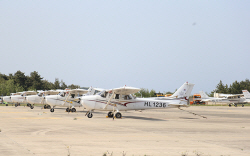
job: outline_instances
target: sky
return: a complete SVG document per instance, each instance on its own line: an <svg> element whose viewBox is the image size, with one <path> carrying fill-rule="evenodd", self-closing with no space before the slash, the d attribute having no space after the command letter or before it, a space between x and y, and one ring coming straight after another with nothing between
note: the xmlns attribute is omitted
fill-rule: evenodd
<svg viewBox="0 0 250 156"><path fill-rule="evenodd" d="M202 90L209 93L215 89L220 80L225 84L230 84L236 81L241 81L250 78L250 1L244 0L238 1L224 0L218 1L214 0L194 1L181 0L177 1L147 0L123 0L117 1L111 0L101 1L97 0L85 1L76 0L72 1L60 0L24 0L0 0L0 73L5 74L14 73L19 70L27 75L36 70L44 79L53 82L58 78L68 84L76 84L82 87L90 86L109 89L121 87L125 85L141 88L153 89L158 92L169 91L174 91L185 82L195 83L192 93L196 93Z"/></svg>

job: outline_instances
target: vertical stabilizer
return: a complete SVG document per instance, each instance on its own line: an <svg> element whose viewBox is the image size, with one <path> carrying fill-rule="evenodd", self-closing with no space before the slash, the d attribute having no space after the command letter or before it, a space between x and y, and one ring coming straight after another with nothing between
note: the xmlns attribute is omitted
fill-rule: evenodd
<svg viewBox="0 0 250 156"><path fill-rule="evenodd" d="M91 85L91 88L90 86L86 95L94 95L95 90Z"/></svg>
<svg viewBox="0 0 250 156"><path fill-rule="evenodd" d="M170 97L183 98L189 98L190 95L194 86L195 85L187 82L186 82Z"/></svg>
<svg viewBox="0 0 250 156"><path fill-rule="evenodd" d="M209 96L203 91L198 92L200 93L202 99L203 98L209 98Z"/></svg>
<svg viewBox="0 0 250 156"><path fill-rule="evenodd" d="M243 93L245 98L246 98L250 99L250 92L249 94L248 90L242 90Z"/></svg>

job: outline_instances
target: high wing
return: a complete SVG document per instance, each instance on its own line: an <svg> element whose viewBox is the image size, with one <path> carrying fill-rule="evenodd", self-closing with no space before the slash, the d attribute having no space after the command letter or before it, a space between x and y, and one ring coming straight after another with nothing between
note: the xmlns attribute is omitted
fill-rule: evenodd
<svg viewBox="0 0 250 156"><path fill-rule="evenodd" d="M137 88L124 86L124 87L117 88L110 90L108 90L108 92L112 92L116 94L118 94L127 95L136 93L142 89Z"/></svg>
<svg viewBox="0 0 250 156"><path fill-rule="evenodd" d="M74 90L67 91L71 94L79 94L80 95L85 94L89 91L88 90L82 89L72 89Z"/></svg>

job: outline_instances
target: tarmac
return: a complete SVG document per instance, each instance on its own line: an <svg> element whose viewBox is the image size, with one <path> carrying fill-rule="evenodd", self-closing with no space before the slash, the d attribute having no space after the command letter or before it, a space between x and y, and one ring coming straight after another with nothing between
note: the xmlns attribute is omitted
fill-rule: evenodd
<svg viewBox="0 0 250 156"><path fill-rule="evenodd" d="M87 118L85 115L86 111L81 108L76 108L78 112L72 113L65 112L65 108L55 108L55 112L51 113L48 109L42 109L42 107L36 107L32 109L22 106L17 107L9 106L0 106L0 156L17 156L15 155L28 156L32 155L39 156L105 156L140 156L236 156L250 156L250 107L204 106L192 106L181 110L177 108L139 111L133 111L121 112L124 118L118 119L106 118L107 112L97 111L93 112L93 118Z"/></svg>

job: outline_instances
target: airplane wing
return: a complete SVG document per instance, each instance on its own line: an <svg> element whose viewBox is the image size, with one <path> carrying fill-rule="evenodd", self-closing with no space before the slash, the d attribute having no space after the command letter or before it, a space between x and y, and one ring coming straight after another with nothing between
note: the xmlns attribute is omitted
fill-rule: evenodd
<svg viewBox="0 0 250 156"><path fill-rule="evenodd" d="M136 93L141 90L138 88L123 86L125 87L117 88L110 90L108 91L111 91L117 94L127 95Z"/></svg>
<svg viewBox="0 0 250 156"><path fill-rule="evenodd" d="M71 94L79 94L80 95L85 94L89 91L88 90L80 89L74 89L69 91L67 91Z"/></svg>

